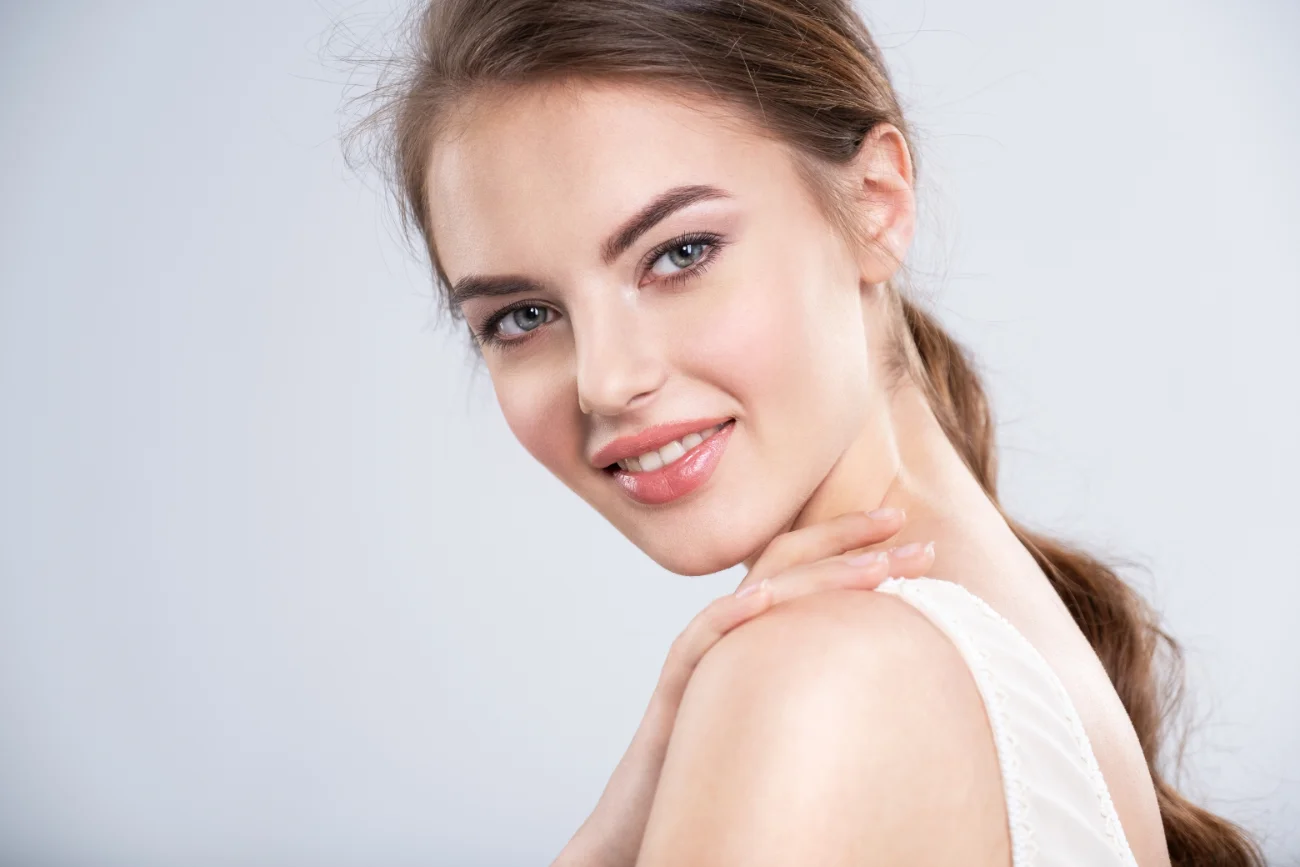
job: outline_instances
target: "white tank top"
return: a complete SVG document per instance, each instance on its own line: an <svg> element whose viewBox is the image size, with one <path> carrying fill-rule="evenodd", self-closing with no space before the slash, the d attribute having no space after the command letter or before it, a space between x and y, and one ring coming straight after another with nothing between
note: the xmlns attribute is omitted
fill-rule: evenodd
<svg viewBox="0 0 1300 867"><path fill-rule="evenodd" d="M1008 819L1013 867L1137 866L1080 718L1061 681L1032 643L982 599L956 583L932 578L889 578L876 589L898 597L921 612L951 639L971 670L988 715L1000 766Z"/></svg>

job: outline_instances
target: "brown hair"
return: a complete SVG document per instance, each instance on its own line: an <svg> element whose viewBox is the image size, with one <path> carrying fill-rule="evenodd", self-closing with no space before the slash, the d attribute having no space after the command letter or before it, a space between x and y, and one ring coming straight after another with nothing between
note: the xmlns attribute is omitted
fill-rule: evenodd
<svg viewBox="0 0 1300 867"><path fill-rule="evenodd" d="M853 158L867 133L883 122L897 126L911 147L912 137L878 47L848 0L433 0L416 8L407 31L412 42L369 95L379 106L346 137L349 146L380 129L378 160L395 190L403 227L423 239L443 299L448 285L432 241L426 179L431 144L454 122L453 111L472 105L471 97L539 84L591 79L647 82L709 97L735 109L789 148L797 170L832 224L848 238L857 237L855 197L832 170ZM1181 651L1161 628L1151 607L1113 569L1079 549L1030 530L1008 517L1009 525L1040 565L1103 663L1137 733L1153 778L1172 864L1253 867L1264 863L1256 844L1244 830L1182 797L1158 770L1162 737L1181 693ZM997 474L993 423L983 387L965 349L891 281L885 287L896 315L899 368L921 386L948 438L995 503ZM1160 678L1161 649L1168 658L1167 677Z"/></svg>

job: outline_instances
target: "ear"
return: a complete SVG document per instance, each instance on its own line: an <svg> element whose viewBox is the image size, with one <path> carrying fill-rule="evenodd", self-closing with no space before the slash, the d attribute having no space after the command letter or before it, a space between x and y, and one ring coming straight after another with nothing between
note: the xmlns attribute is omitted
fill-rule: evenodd
<svg viewBox="0 0 1300 867"><path fill-rule="evenodd" d="M892 124L880 123L866 136L850 166L853 182L861 184L864 195L862 212L867 238L874 244L861 253L861 280L868 284L883 283L895 274L900 267L913 239L916 209L913 181L913 165L907 142L900 130Z"/></svg>

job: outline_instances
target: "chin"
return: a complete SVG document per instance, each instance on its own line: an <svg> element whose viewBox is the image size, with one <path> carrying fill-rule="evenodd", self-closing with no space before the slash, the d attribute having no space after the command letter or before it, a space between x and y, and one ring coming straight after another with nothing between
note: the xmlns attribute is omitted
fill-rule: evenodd
<svg viewBox="0 0 1300 867"><path fill-rule="evenodd" d="M664 569L682 576L699 576L722 572L746 561L785 530L811 494L798 480L816 478L819 467L789 466L763 473L743 472L760 461L745 450L746 440L738 438L732 445L730 457L701 488L674 501L658 505L635 504L603 474L600 485L584 485L585 500L607 519L620 533Z"/></svg>
<svg viewBox="0 0 1300 867"><path fill-rule="evenodd" d="M682 576L702 576L720 572L742 563L755 549L742 550L702 549L698 548L686 549L679 545L666 545L661 548L646 546L641 549L659 565L669 571Z"/></svg>
<svg viewBox="0 0 1300 867"><path fill-rule="evenodd" d="M780 527L746 526L733 515L730 519L691 516L692 520L681 522L636 522L631 526L618 526L619 530L634 544L660 566L673 573L685 576L699 576L717 573L738 565L765 546L780 531Z"/></svg>

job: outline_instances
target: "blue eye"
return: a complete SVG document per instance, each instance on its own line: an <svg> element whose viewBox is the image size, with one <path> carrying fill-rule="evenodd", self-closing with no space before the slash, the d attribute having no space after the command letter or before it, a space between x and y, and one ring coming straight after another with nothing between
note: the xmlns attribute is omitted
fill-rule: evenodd
<svg viewBox="0 0 1300 867"><path fill-rule="evenodd" d="M698 238L686 238L673 242L669 247L661 248L661 253L652 260L650 271L658 277L668 278L670 281L684 278L687 272L698 266L701 261L708 257L709 249L719 245L715 242ZM656 264L667 259L670 264L679 270L665 273L655 269Z"/></svg>
<svg viewBox="0 0 1300 867"><path fill-rule="evenodd" d="M702 254L710 245L698 242L679 243L667 250L654 261L657 262L667 259L676 267L680 269L687 269L698 262ZM678 255L685 250L692 251L685 256ZM672 276L661 274L659 276Z"/></svg>
<svg viewBox="0 0 1300 867"><path fill-rule="evenodd" d="M718 251L728 243L718 235L708 232L695 232L680 236L656 248L647 258L649 265L648 272L667 284L676 284L693 278L703 272L717 257ZM675 270L671 271L658 270L658 263L666 259Z"/></svg>
<svg viewBox="0 0 1300 867"><path fill-rule="evenodd" d="M505 337L516 337L531 331L551 320L551 309L540 305L525 305L506 312L497 322L494 329L498 335Z"/></svg>
<svg viewBox="0 0 1300 867"><path fill-rule="evenodd" d="M704 232L683 235L658 247L642 261L650 263L650 271L664 283L677 284L691 279L704 272L717 257L718 251L730 242L715 234ZM491 346L502 350L525 341L533 331L562 317L558 310L543 302L524 301L488 317L481 325L470 327L480 346ZM668 273L656 271L654 265L666 258L675 271Z"/></svg>

